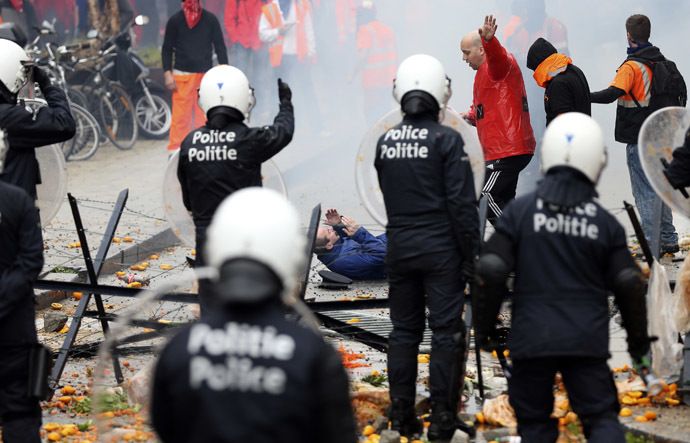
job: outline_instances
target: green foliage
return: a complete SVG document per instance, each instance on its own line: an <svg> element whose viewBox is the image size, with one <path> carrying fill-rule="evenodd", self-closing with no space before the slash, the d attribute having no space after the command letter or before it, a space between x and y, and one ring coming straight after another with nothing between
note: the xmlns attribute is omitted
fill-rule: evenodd
<svg viewBox="0 0 690 443"><path fill-rule="evenodd" d="M56 266L52 271L54 273L76 274L78 273L75 269L67 267L60 266Z"/></svg>
<svg viewBox="0 0 690 443"><path fill-rule="evenodd" d="M647 440L644 436L637 436L630 432L627 432L625 436L626 440L626 443L655 443L651 440Z"/></svg>
<svg viewBox="0 0 690 443"><path fill-rule="evenodd" d="M89 420L85 422L77 425L77 427L79 430L79 431L83 432L87 431L89 427L93 425L93 420Z"/></svg>
<svg viewBox="0 0 690 443"><path fill-rule="evenodd" d="M126 395L122 394L113 393L113 394L108 393L104 393L99 396L99 412L131 410L136 413L143 407L139 404L132 405L128 404Z"/></svg>
<svg viewBox="0 0 690 443"><path fill-rule="evenodd" d="M76 402L76 404L73 403L72 410L77 413L86 414L90 414L92 410L92 406L91 397L89 396L80 401Z"/></svg>
<svg viewBox="0 0 690 443"><path fill-rule="evenodd" d="M371 374L366 376L361 379L362 382L368 383L376 387L380 387L381 386L388 381L387 376L384 374Z"/></svg>
<svg viewBox="0 0 690 443"><path fill-rule="evenodd" d="M137 53L143 60L146 65L150 68L162 68L161 50L155 46L148 46L146 47L142 47L137 49Z"/></svg>

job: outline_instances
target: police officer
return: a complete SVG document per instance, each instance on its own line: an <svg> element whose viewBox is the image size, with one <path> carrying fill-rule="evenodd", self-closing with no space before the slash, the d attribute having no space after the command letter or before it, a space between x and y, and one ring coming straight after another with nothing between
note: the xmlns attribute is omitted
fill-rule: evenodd
<svg viewBox="0 0 690 443"><path fill-rule="evenodd" d="M162 352L155 371L152 400L153 425L164 443L208 442L301 443L356 443L356 436L348 392L348 380L336 351L313 330L286 318L285 300L290 299L305 261L305 239L296 210L284 197L269 189L249 188L233 194L220 205L209 227L206 254L208 264L219 272L214 291L220 307L174 337Z"/></svg>
<svg viewBox="0 0 690 443"><path fill-rule="evenodd" d="M199 91L199 105L207 117L206 125L190 133L183 141L180 150L178 174L185 206L192 213L196 231L197 260L202 264L204 258L205 232L216 209L225 197L242 188L262 185L261 164L282 150L291 141L294 131L294 119L290 87L278 79L280 110L271 126L250 129L243 121L249 117L254 104L254 95L246 77L239 69L226 65L211 68L203 77ZM205 290L202 285L200 292L203 300Z"/></svg>
<svg viewBox="0 0 690 443"><path fill-rule="evenodd" d="M404 60L398 68L394 84L394 95L404 115L403 122L387 131L378 141L375 165L387 212L387 248L386 264L390 288L390 313L393 329L389 338L388 363L391 405L389 418L393 428L405 435L416 434L420 428L414 412L415 384L417 373L417 354L425 326L425 304L429 311L429 325L433 334L430 367L430 398L432 406L431 423L428 433L429 440L451 437L459 424L456 416L465 357L463 311L465 281L463 275L471 275L473 270L472 250L478 242L478 216L472 172L461 134L439 123L439 111L444 108L451 94L450 83L440 62L429 55L415 55Z"/></svg>
<svg viewBox="0 0 690 443"><path fill-rule="evenodd" d="M515 271L511 334L508 342L513 362L512 376L509 380L509 397L518 419L518 430L524 442L556 442L558 435L558 422L550 417L553 406L552 389L556 372L561 372L571 405L582 422L588 442L624 442L625 438L617 419L619 407L616 390L607 362L609 351L607 294L613 292L628 335L628 351L635 362L649 351L645 300L646 284L641 272L631 258L622 226L594 199L597 195L595 188L607 159L602 130L592 118L580 113L566 113L553 120L546 130L541 150L541 169L545 176L535 191L510 203L499 220L494 234L484 247L477 269L479 293L475 301L475 330L481 347L492 348L496 333L495 325L509 272Z"/></svg>
<svg viewBox="0 0 690 443"><path fill-rule="evenodd" d="M0 180L20 187L26 191L32 199L36 200L36 185L40 183L39 166L35 156L34 148L63 142L72 138L75 133L75 122L71 114L66 95L59 87L52 85L48 74L40 68L31 66L29 58L22 48L10 40L0 39L0 102L0 127L6 131L10 148L7 156L5 170L0 175ZM35 112L28 111L25 107L17 104L17 94L26 83L31 69L33 69L33 76L48 104Z"/></svg>
<svg viewBox="0 0 690 443"><path fill-rule="evenodd" d="M681 189L690 186L690 128L687 129L683 145L674 149L672 161L662 171L674 189Z"/></svg>
<svg viewBox="0 0 690 443"><path fill-rule="evenodd" d="M28 396L29 357L32 346L38 342L34 321L35 315L33 285L43 265L43 246L38 214L32 198L21 188L0 181L0 350L3 362L0 366L0 414L2 420L2 437L4 442L9 443L19 442L36 443L40 442L41 411L38 398ZM5 136L0 137L0 172L2 172L7 148Z"/></svg>

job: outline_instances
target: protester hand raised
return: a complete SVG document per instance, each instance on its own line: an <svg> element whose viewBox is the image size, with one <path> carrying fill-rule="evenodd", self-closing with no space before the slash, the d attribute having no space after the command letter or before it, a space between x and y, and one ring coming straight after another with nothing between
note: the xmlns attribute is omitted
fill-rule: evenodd
<svg viewBox="0 0 690 443"><path fill-rule="evenodd" d="M292 93L290 88L288 84L284 82L280 78L277 80L278 84L278 89L279 99L280 103L286 102L290 102L292 97Z"/></svg>
<svg viewBox="0 0 690 443"><path fill-rule="evenodd" d="M340 223L341 223L341 217L337 210L335 209L328 209L325 214L326 220L327 220L324 224L331 226L334 226Z"/></svg>
<svg viewBox="0 0 690 443"><path fill-rule="evenodd" d="M485 19L483 27L478 29L479 35L486 41L490 41L494 36L497 29L496 20L492 15L487 15Z"/></svg>
<svg viewBox="0 0 690 443"><path fill-rule="evenodd" d="M344 230L348 236L352 236L356 233L360 226L356 224L356 222L350 217L346 216L342 216L342 222L345 226Z"/></svg>

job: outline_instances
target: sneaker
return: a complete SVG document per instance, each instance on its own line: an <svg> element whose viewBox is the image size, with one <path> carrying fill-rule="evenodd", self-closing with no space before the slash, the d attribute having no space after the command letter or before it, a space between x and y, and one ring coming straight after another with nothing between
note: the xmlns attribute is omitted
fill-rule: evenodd
<svg viewBox="0 0 690 443"><path fill-rule="evenodd" d="M674 254L678 252L679 252L679 246L676 242L675 244L662 244L661 249L662 254Z"/></svg>

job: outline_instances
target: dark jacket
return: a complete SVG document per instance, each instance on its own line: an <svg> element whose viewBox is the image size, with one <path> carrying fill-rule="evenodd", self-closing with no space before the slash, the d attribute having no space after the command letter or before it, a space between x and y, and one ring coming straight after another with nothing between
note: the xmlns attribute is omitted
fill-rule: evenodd
<svg viewBox="0 0 690 443"><path fill-rule="evenodd" d="M675 188L684 188L690 186L690 128L686 132L684 145L676 148L673 152L673 158L668 167L664 172L671 185Z"/></svg>
<svg viewBox="0 0 690 443"><path fill-rule="evenodd" d="M219 130L204 126L190 133L181 144L178 171L178 177L181 185L183 200L186 208L191 211L197 229L207 227L217 207L227 196L240 189L252 186L262 186L261 164L271 158L289 144L294 132L294 119L292 103L283 102L272 126L257 128L249 128L242 121L236 120Z"/></svg>
<svg viewBox="0 0 690 443"><path fill-rule="evenodd" d="M386 278L385 256L387 239L385 233L375 237L361 226L350 238L342 229L334 228L340 237L332 249L322 253L318 253L317 257L332 271L355 280L380 279Z"/></svg>
<svg viewBox="0 0 690 443"><path fill-rule="evenodd" d="M227 51L218 19L211 13L206 10L202 10L202 15L197 25L190 29L187 24L183 11L181 10L171 16L167 22L162 51L162 63L164 71L168 71L174 68L185 72L204 73L212 67L212 61L213 51L215 51L219 64L228 64Z"/></svg>
<svg viewBox="0 0 690 443"><path fill-rule="evenodd" d="M496 252L508 263L514 263L515 278L509 346L513 359L553 356L579 356L607 358L609 353L608 338L609 331L608 294L621 268L635 266L627 248L625 232L616 219L591 198L571 210L557 210L537 198L537 192L532 192L511 202L504 210L495 228L496 232L486 245L484 253Z"/></svg>
<svg viewBox="0 0 690 443"><path fill-rule="evenodd" d="M10 148L7 155L5 169L0 175L0 180L21 187L34 199L36 198L36 185L40 183L39 166L35 156L34 148L63 142L70 139L74 136L76 128L65 93L57 87L51 86L42 91L48 104L34 113L19 105L9 104L0 104L0 128L6 131Z"/></svg>
<svg viewBox="0 0 690 443"><path fill-rule="evenodd" d="M546 126L558 115L569 112L578 112L591 115L590 89L584 73L574 64L570 63L555 72L550 72L549 80L545 83L544 106L546 114ZM556 49L546 39L538 38L529 49L527 60L527 67L535 72L535 79L538 73L549 68L548 64L551 56L557 53Z"/></svg>
<svg viewBox="0 0 690 443"><path fill-rule="evenodd" d="M164 443L224 442L284 443L355 443L356 439L347 378L339 354L316 333L286 318L286 310L277 304L234 309L231 314L219 312L208 315L195 324L182 330L168 344L161 355L155 371L151 412L153 425Z"/></svg>
<svg viewBox="0 0 690 443"><path fill-rule="evenodd" d="M0 347L9 344L18 344L37 341L35 325L35 315L33 285L43 267L43 245L38 213L33 201L25 191L15 186L0 182Z"/></svg>
<svg viewBox="0 0 690 443"><path fill-rule="evenodd" d="M478 215L472 170L469 159L464 150L464 141L458 132L437 122L428 114L418 115L406 115L401 123L387 131L378 141L375 162L379 182L384 198L388 222L386 227L388 242L387 260L402 260L440 251L458 251L462 257L468 257L471 251L464 251L465 236L469 236L475 249L478 242Z"/></svg>

